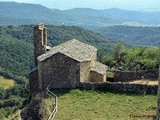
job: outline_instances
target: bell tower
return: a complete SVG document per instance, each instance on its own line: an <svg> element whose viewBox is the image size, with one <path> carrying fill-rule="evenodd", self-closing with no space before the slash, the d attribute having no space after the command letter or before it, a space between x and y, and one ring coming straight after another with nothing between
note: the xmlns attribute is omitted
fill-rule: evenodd
<svg viewBox="0 0 160 120"><path fill-rule="evenodd" d="M46 26L45 28L43 24L38 24L40 25L35 26L33 32L34 30L34 56L35 66L39 65L38 64L38 62L37 57L43 54L48 50L46 50L47 42L47 31Z"/></svg>

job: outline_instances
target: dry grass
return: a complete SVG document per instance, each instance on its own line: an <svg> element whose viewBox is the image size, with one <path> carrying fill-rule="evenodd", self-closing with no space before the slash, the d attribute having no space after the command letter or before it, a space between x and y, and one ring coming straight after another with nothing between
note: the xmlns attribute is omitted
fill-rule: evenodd
<svg viewBox="0 0 160 120"><path fill-rule="evenodd" d="M10 79L7 79L2 76L0 76L0 87L6 89L13 86L14 84L14 80Z"/></svg>
<svg viewBox="0 0 160 120"><path fill-rule="evenodd" d="M137 80L133 81L128 83L140 84L144 84L153 85L158 85L158 80Z"/></svg>

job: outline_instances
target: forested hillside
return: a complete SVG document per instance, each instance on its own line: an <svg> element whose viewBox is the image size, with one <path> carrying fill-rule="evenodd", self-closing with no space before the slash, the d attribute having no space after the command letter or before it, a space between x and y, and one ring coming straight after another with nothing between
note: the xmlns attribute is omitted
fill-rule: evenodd
<svg viewBox="0 0 160 120"><path fill-rule="evenodd" d="M15 26L0 27L0 53L1 57L0 62L0 71L2 75L8 76L12 78L15 78L15 76L28 76L28 73L34 65L33 60L33 26L31 25L29 26L21 26L13 27ZM90 44L98 48L102 51L104 51L108 52L110 48L114 45L114 42L112 42L107 38L103 37L98 34L88 30L83 29L79 27L71 26L46 26L48 30L48 41L54 46L66 41L74 38L86 43Z"/></svg>
<svg viewBox="0 0 160 120"><path fill-rule="evenodd" d="M115 8L111 9L98 10L89 8L78 8L67 10L50 9L42 5L36 4L21 3L11 2L0 2L0 25L26 25L43 23L47 24L62 25L75 25L87 27L103 27L117 25L133 25L131 26L137 25L141 26L146 25L159 25L160 23L160 12L155 12L131 11L119 9Z"/></svg>
<svg viewBox="0 0 160 120"><path fill-rule="evenodd" d="M111 26L109 27L105 27L97 29L96 31L105 36L107 36L113 39L115 39L123 41L127 43L128 44L137 46L141 45L148 46L159 46L160 44L160 27L139 27L123 26Z"/></svg>
<svg viewBox="0 0 160 120"><path fill-rule="evenodd" d="M29 71L31 66L33 66L33 62L32 64L33 58L33 48L32 44L25 41L20 40L15 37L13 37L6 32L9 31L10 28L6 27L0 27L0 34L1 32L0 39L0 57L1 55L0 63L0 67L1 75L3 72L3 75L13 78L12 77L16 76L14 75L21 76L27 76L28 71Z"/></svg>

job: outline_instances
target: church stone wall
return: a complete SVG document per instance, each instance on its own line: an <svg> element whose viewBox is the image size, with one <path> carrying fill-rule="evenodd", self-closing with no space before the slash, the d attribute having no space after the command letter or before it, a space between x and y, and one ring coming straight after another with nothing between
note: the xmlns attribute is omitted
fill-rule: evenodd
<svg viewBox="0 0 160 120"><path fill-rule="evenodd" d="M50 83L50 87L53 88L72 88L76 87L76 83L77 85L80 81L80 66L79 62L75 60L68 57L61 53L58 53L43 61L38 63L39 75L39 79L40 87L43 91Z"/></svg>
<svg viewBox="0 0 160 120"><path fill-rule="evenodd" d="M90 73L90 79L89 77L90 80L88 81L93 82L106 82L106 74L104 74L104 75L91 70Z"/></svg>
<svg viewBox="0 0 160 120"><path fill-rule="evenodd" d="M86 61L81 63L80 64L80 82L88 82L89 74L89 73L91 66L91 62L90 61Z"/></svg>
<svg viewBox="0 0 160 120"><path fill-rule="evenodd" d="M33 71L29 73L29 81L30 93L38 92L39 90L38 76L38 69L37 69L33 70Z"/></svg>

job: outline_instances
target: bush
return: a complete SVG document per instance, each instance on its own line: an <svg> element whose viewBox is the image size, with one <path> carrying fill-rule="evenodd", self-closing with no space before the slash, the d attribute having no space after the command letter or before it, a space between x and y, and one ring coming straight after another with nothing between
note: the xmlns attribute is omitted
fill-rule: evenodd
<svg viewBox="0 0 160 120"><path fill-rule="evenodd" d="M22 105L22 100L21 99L13 98L11 99L2 101L1 103L0 101L0 108L13 107L15 107L20 108Z"/></svg>

